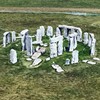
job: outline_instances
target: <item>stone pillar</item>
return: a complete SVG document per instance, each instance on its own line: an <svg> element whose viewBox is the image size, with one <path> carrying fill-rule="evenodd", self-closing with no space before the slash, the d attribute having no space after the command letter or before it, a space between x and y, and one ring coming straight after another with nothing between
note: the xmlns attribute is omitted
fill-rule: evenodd
<svg viewBox="0 0 100 100"><path fill-rule="evenodd" d="M48 26L47 29L47 36L53 36L53 30L52 26Z"/></svg>
<svg viewBox="0 0 100 100"><path fill-rule="evenodd" d="M40 29L37 29L36 38L37 43L42 43L42 34Z"/></svg>
<svg viewBox="0 0 100 100"><path fill-rule="evenodd" d="M52 58L57 57L57 45L54 41L54 43L50 43L50 57Z"/></svg>
<svg viewBox="0 0 100 100"><path fill-rule="evenodd" d="M56 36L62 35L61 34L60 29L57 27L56 30Z"/></svg>
<svg viewBox="0 0 100 100"><path fill-rule="evenodd" d="M91 56L94 56L95 54L95 49L96 39L94 39L92 40L91 49Z"/></svg>
<svg viewBox="0 0 100 100"><path fill-rule="evenodd" d="M82 32L81 28L77 28L77 40L78 42L82 42Z"/></svg>
<svg viewBox="0 0 100 100"><path fill-rule="evenodd" d="M63 36L59 35L58 38L58 55L62 55L63 53Z"/></svg>
<svg viewBox="0 0 100 100"><path fill-rule="evenodd" d="M10 32L8 32L7 37L7 44L10 43Z"/></svg>
<svg viewBox="0 0 100 100"><path fill-rule="evenodd" d="M84 34L84 38L83 42L84 44L88 44L88 33L86 31Z"/></svg>
<svg viewBox="0 0 100 100"><path fill-rule="evenodd" d="M16 50L12 49L10 51L10 61L13 65L14 64L17 62L17 54Z"/></svg>
<svg viewBox="0 0 100 100"><path fill-rule="evenodd" d="M3 47L6 47L6 43L7 39L6 41L6 35L4 35L3 38Z"/></svg>
<svg viewBox="0 0 100 100"><path fill-rule="evenodd" d="M44 26L40 26L40 28L42 36L45 36L45 30Z"/></svg>
<svg viewBox="0 0 100 100"><path fill-rule="evenodd" d="M73 45L74 43L73 48L76 49L77 45L77 33L75 32L73 33L74 37L73 35L73 43L74 41Z"/></svg>
<svg viewBox="0 0 100 100"><path fill-rule="evenodd" d="M20 33L22 46L22 51L26 50L26 46L25 42L26 36L30 35L28 34L29 32L29 30L27 29L24 30L23 29Z"/></svg>
<svg viewBox="0 0 100 100"><path fill-rule="evenodd" d="M5 32L3 35L3 47L6 47L6 44L10 43L10 32Z"/></svg>
<svg viewBox="0 0 100 100"><path fill-rule="evenodd" d="M72 53L72 59L71 63L73 64L74 63L78 63L79 59L79 51L78 50L74 50Z"/></svg>
<svg viewBox="0 0 100 100"><path fill-rule="evenodd" d="M52 58L57 57L57 39L54 35L53 38L50 38L50 57Z"/></svg>
<svg viewBox="0 0 100 100"><path fill-rule="evenodd" d="M64 27L64 37L67 38L68 36L67 29L68 28Z"/></svg>
<svg viewBox="0 0 100 100"><path fill-rule="evenodd" d="M69 50L70 52L74 50L74 46L73 42L74 44L73 34L70 34L69 37Z"/></svg>
<svg viewBox="0 0 100 100"><path fill-rule="evenodd" d="M12 42L16 41L16 32L14 31L10 32L12 33Z"/></svg>
<svg viewBox="0 0 100 100"><path fill-rule="evenodd" d="M88 46L91 47L92 43L92 39L94 38L94 34L93 33L89 33L89 35Z"/></svg>
<svg viewBox="0 0 100 100"><path fill-rule="evenodd" d="M25 40L26 45L26 49L27 53L28 56L32 56L33 52L32 39L32 37L30 36L26 36L26 42Z"/></svg>

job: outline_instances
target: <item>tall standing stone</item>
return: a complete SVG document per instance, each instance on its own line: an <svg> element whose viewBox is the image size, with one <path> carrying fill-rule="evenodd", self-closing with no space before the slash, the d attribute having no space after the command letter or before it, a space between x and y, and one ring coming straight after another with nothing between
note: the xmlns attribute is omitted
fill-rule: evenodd
<svg viewBox="0 0 100 100"><path fill-rule="evenodd" d="M14 64L17 62L17 54L16 50L12 49L10 51L10 61L13 65Z"/></svg>
<svg viewBox="0 0 100 100"><path fill-rule="evenodd" d="M74 41L74 37L73 39L74 35L72 34L70 34L69 37L69 50L70 52L74 50L74 43L73 45Z"/></svg>
<svg viewBox="0 0 100 100"><path fill-rule="evenodd" d="M84 34L84 38L83 42L84 44L88 44L88 33L86 31Z"/></svg>
<svg viewBox="0 0 100 100"><path fill-rule="evenodd" d="M89 33L89 36L88 45L90 48L92 44L92 40L94 39L94 34L93 33Z"/></svg>
<svg viewBox="0 0 100 100"><path fill-rule="evenodd" d="M72 53L72 59L71 63L73 64L74 63L78 63L79 59L79 51L78 50L74 50Z"/></svg>
<svg viewBox="0 0 100 100"><path fill-rule="evenodd" d="M91 49L91 56L94 56L95 54L95 49L96 39L94 39L92 40Z"/></svg>
<svg viewBox="0 0 100 100"><path fill-rule="evenodd" d="M37 43L42 43L42 34L40 29L36 29L38 30L35 32L37 32L36 35L36 39Z"/></svg>
<svg viewBox="0 0 100 100"><path fill-rule="evenodd" d="M49 36L53 36L53 27L52 26L48 26L47 29L47 34L45 35Z"/></svg>
<svg viewBox="0 0 100 100"><path fill-rule="evenodd" d="M32 56L33 52L32 39L32 37L30 36L26 36L26 41L25 39L26 47L27 55L30 56Z"/></svg>
<svg viewBox="0 0 100 100"><path fill-rule="evenodd" d="M77 45L77 33L75 32L72 34L74 35L73 38L73 48L76 49Z"/></svg>
<svg viewBox="0 0 100 100"><path fill-rule="evenodd" d="M77 28L77 40L78 42L82 42L82 32L81 28Z"/></svg>
<svg viewBox="0 0 100 100"><path fill-rule="evenodd" d="M42 36L45 36L45 30L44 26L40 26L40 28Z"/></svg>
<svg viewBox="0 0 100 100"><path fill-rule="evenodd" d="M56 36L62 35L61 34L60 29L57 27L56 30Z"/></svg>
<svg viewBox="0 0 100 100"><path fill-rule="evenodd" d="M50 38L50 57L52 58L57 57L57 38L55 38L55 36L52 38Z"/></svg>
<svg viewBox="0 0 100 100"><path fill-rule="evenodd" d="M11 40L10 35L10 31L7 35L7 44L10 43Z"/></svg>
<svg viewBox="0 0 100 100"><path fill-rule="evenodd" d="M12 36L12 42L16 41L16 32L14 31L11 32Z"/></svg>
<svg viewBox="0 0 100 100"><path fill-rule="evenodd" d="M56 38L58 38L58 45L57 43L58 47L58 55L62 55L63 53L63 36L60 35Z"/></svg>
<svg viewBox="0 0 100 100"><path fill-rule="evenodd" d="M29 32L29 30L27 29L24 30L23 29L20 33L22 46L22 51L26 50L26 46L25 42L26 36L30 35L28 34Z"/></svg>
<svg viewBox="0 0 100 100"><path fill-rule="evenodd" d="M10 32L5 32L3 35L3 47L6 47L6 44L10 43Z"/></svg>

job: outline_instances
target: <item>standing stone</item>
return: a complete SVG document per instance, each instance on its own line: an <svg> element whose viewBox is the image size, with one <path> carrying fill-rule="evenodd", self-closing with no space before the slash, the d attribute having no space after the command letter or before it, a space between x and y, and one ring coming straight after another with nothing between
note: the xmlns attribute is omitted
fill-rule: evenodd
<svg viewBox="0 0 100 100"><path fill-rule="evenodd" d="M74 35L72 34L70 34L69 37L69 50L70 52L74 50L74 43L73 45L74 42L74 38L73 40Z"/></svg>
<svg viewBox="0 0 100 100"><path fill-rule="evenodd" d="M42 36L45 36L45 30L44 26L40 26L40 28Z"/></svg>
<svg viewBox="0 0 100 100"><path fill-rule="evenodd" d="M4 32L3 36L4 34L3 39L3 47L6 47L6 41L7 43L6 34Z"/></svg>
<svg viewBox="0 0 100 100"><path fill-rule="evenodd" d="M84 34L84 41L83 42L84 44L88 44L88 33L86 31Z"/></svg>
<svg viewBox="0 0 100 100"><path fill-rule="evenodd" d="M21 38L22 47L22 51L26 50L26 46L25 42L26 36L30 35L28 34L29 32L29 30L27 29L23 30L22 30L20 34Z"/></svg>
<svg viewBox="0 0 100 100"><path fill-rule="evenodd" d="M12 42L16 41L16 32L14 31L10 32L12 33Z"/></svg>
<svg viewBox="0 0 100 100"><path fill-rule="evenodd" d="M5 32L3 35L3 47L6 47L6 44L10 43L10 32Z"/></svg>
<svg viewBox="0 0 100 100"><path fill-rule="evenodd" d="M57 57L57 44L56 41L57 43L57 38L55 38L55 36L52 38L50 38L50 57L52 58Z"/></svg>
<svg viewBox="0 0 100 100"><path fill-rule="evenodd" d="M74 43L73 48L76 49L77 45L77 33L75 32L72 34L74 35L73 40L73 45Z"/></svg>
<svg viewBox="0 0 100 100"><path fill-rule="evenodd" d="M92 43L92 41L94 38L94 34L92 33L89 34L88 46L91 47Z"/></svg>
<svg viewBox="0 0 100 100"><path fill-rule="evenodd" d="M53 36L53 30L52 26L48 26L47 29L47 36Z"/></svg>
<svg viewBox="0 0 100 100"><path fill-rule="evenodd" d="M50 57L52 58L57 57L57 45L54 41L54 43L50 43Z"/></svg>
<svg viewBox="0 0 100 100"><path fill-rule="evenodd" d="M91 49L91 56L94 56L95 54L95 49L96 39L94 39L92 40Z"/></svg>
<svg viewBox="0 0 100 100"><path fill-rule="evenodd" d="M36 38L37 43L42 43L42 34L40 29L37 29Z"/></svg>
<svg viewBox="0 0 100 100"><path fill-rule="evenodd" d="M62 35L61 34L60 29L57 27L56 30L56 36Z"/></svg>
<svg viewBox="0 0 100 100"><path fill-rule="evenodd" d="M7 44L10 43L10 31L7 35Z"/></svg>
<svg viewBox="0 0 100 100"><path fill-rule="evenodd" d="M82 32L81 28L77 28L77 40L78 42L82 42Z"/></svg>
<svg viewBox="0 0 100 100"><path fill-rule="evenodd" d="M68 31L66 27L64 27L64 37L67 38L68 36L68 32L66 31Z"/></svg>
<svg viewBox="0 0 100 100"><path fill-rule="evenodd" d="M10 61L13 65L14 64L17 62L17 54L16 50L12 49L10 51Z"/></svg>
<svg viewBox="0 0 100 100"><path fill-rule="evenodd" d="M26 49L27 53L28 56L32 56L33 52L32 41L32 37L30 36L26 36L26 42L25 40L26 45Z"/></svg>
<svg viewBox="0 0 100 100"><path fill-rule="evenodd" d="M58 38L58 55L62 55L63 53L63 36L60 35L56 38Z"/></svg>
<svg viewBox="0 0 100 100"><path fill-rule="evenodd" d="M73 64L74 63L78 63L79 59L79 51L78 50L74 50L72 53L72 59L71 63Z"/></svg>
<svg viewBox="0 0 100 100"><path fill-rule="evenodd" d="M65 64L65 65L69 65L70 63L70 59L66 59Z"/></svg>

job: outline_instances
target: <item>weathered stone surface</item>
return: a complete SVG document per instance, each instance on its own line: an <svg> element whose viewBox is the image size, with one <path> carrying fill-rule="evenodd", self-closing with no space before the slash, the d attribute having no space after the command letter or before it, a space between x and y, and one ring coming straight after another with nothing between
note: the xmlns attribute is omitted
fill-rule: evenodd
<svg viewBox="0 0 100 100"><path fill-rule="evenodd" d="M17 54L16 50L12 49L10 51L10 62L13 64L17 63Z"/></svg>

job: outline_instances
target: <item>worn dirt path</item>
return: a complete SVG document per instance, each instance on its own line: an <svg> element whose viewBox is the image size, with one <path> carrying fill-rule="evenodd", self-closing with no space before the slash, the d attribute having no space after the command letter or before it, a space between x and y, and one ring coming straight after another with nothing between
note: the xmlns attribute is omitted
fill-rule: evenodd
<svg viewBox="0 0 100 100"><path fill-rule="evenodd" d="M24 12L22 13L26 12L25 13L31 12L29 13L34 12L87 12L90 13L88 12L93 13L100 13L100 9L86 8L57 8L43 7L0 7L0 12Z"/></svg>

